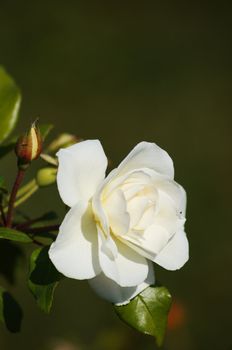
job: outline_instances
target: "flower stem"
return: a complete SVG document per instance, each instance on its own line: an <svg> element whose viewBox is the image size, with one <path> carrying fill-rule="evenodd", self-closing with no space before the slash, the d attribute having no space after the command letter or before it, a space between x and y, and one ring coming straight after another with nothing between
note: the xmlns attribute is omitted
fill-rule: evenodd
<svg viewBox="0 0 232 350"><path fill-rule="evenodd" d="M35 193L38 189L39 188L37 184L36 184L32 187L30 187L32 188L18 199L15 202L14 207L16 207L23 203L24 202Z"/></svg>
<svg viewBox="0 0 232 350"><path fill-rule="evenodd" d="M39 187L35 181L36 180L33 180L21 188L20 189L17 194L16 199L14 205L14 209L23 203L35 193L39 188ZM8 210L8 206L7 206L3 208L3 210L5 214ZM20 193L20 197L19 195ZM22 190L24 191L21 191Z"/></svg>
<svg viewBox="0 0 232 350"><path fill-rule="evenodd" d="M8 206L8 210L6 218L6 227L11 227L12 223L14 206L17 193L20 186L22 182L24 177L25 171L24 169L19 168L17 173L16 177L11 193Z"/></svg>

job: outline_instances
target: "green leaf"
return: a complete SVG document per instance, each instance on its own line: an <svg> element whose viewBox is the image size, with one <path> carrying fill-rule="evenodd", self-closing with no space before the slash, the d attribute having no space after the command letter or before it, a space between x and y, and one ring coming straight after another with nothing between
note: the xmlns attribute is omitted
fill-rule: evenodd
<svg viewBox="0 0 232 350"><path fill-rule="evenodd" d="M4 227L0 227L0 239L7 239L13 241L15 241L23 243L28 243L32 242L32 239L26 234L22 232L9 228Z"/></svg>
<svg viewBox="0 0 232 350"><path fill-rule="evenodd" d="M160 287L150 286L143 291L134 298L129 304L122 306L114 306L116 312L120 319L125 322L130 326L141 332L155 337L158 346L162 345L164 339L167 322L168 313L170 309L171 303L171 296L168 290L164 287Z"/></svg>
<svg viewBox="0 0 232 350"><path fill-rule="evenodd" d="M21 308L17 302L11 295L11 294L1 287L0 288L0 319L6 326L9 331L14 333L20 331L22 318L23 314Z"/></svg>
<svg viewBox="0 0 232 350"><path fill-rule="evenodd" d="M18 115L21 99L20 91L11 77L7 74L5 70L0 65L0 144L7 138L14 128L18 118Z"/></svg>
<svg viewBox="0 0 232 350"><path fill-rule="evenodd" d="M39 125L40 132L43 140L45 140L45 139L48 135L50 132L54 127L52 124L43 124Z"/></svg>
<svg viewBox="0 0 232 350"><path fill-rule="evenodd" d="M29 278L28 285L30 290L34 296L38 305L45 313L49 313L51 309L54 293L56 287L58 283L63 276L56 270L54 266L50 260L48 255L48 251L49 247L40 248L35 250L32 254L30 260Z"/></svg>

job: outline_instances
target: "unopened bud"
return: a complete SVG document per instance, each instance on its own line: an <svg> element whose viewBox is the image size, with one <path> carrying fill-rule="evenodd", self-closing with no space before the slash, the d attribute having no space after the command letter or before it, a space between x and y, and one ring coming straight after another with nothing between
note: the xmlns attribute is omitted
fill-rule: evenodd
<svg viewBox="0 0 232 350"><path fill-rule="evenodd" d="M38 127L35 121L31 126L30 130L24 135L19 138L15 148L15 151L18 158L18 163L20 167L27 167L31 161L38 158L42 150L42 139L39 128Z"/></svg>
<svg viewBox="0 0 232 350"><path fill-rule="evenodd" d="M52 184L56 181L57 169L53 167L47 167L42 169L41 169L37 172L36 181L39 187L44 187L48 186Z"/></svg>
<svg viewBox="0 0 232 350"><path fill-rule="evenodd" d="M65 148L74 144L83 140L79 138L74 135L66 133L62 133L64 134L60 134L56 139L51 142L46 151L49 153L55 153L61 148Z"/></svg>

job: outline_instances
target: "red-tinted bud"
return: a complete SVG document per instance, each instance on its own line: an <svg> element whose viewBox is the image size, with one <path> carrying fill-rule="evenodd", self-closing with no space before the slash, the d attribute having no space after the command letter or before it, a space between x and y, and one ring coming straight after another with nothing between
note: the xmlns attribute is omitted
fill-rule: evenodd
<svg viewBox="0 0 232 350"><path fill-rule="evenodd" d="M24 135L19 138L16 145L15 150L16 154L18 158L18 164L23 167L28 165L31 161L38 158L42 150L42 139L39 128L36 124L36 122L34 122L31 126L30 130Z"/></svg>

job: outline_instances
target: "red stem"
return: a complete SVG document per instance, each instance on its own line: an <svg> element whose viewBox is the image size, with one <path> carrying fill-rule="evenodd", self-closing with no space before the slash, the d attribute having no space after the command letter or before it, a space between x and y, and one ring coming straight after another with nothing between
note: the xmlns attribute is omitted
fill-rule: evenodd
<svg viewBox="0 0 232 350"><path fill-rule="evenodd" d="M11 227L12 225L13 214L14 206L15 201L18 190L21 184L24 177L25 172L26 171L22 169L18 169L18 170L14 184L12 189L8 206L8 210L6 218L6 227Z"/></svg>

